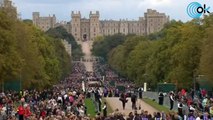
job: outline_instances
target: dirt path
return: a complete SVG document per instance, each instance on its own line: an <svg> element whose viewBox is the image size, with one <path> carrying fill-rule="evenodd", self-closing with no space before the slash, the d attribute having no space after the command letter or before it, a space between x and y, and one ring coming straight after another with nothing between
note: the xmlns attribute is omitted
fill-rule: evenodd
<svg viewBox="0 0 213 120"><path fill-rule="evenodd" d="M128 102L127 102L125 110L123 110L121 101L120 101L118 97L113 97L109 98L106 98L107 103L108 103L114 112L115 109L119 109L119 111L127 116L128 116L129 113L132 112L134 113L134 110L132 110L131 103L130 97L129 99L128 97ZM143 101L139 99L138 99L137 103L137 107L138 107L140 103L141 106L141 110L138 110L138 111L136 112L141 113L141 111L142 110L148 111L150 114L154 114L152 113L157 112L157 110L148 104Z"/></svg>

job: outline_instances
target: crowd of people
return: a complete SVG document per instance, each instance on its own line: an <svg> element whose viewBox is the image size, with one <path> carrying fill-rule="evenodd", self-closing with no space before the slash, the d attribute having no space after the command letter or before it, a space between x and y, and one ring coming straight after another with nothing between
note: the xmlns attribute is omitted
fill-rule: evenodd
<svg viewBox="0 0 213 120"><path fill-rule="evenodd" d="M90 118L87 116L87 109L84 102L85 96L84 92L82 91L81 86L82 76L86 73L85 68L83 64L81 63L74 63L72 68L72 73L64 80L60 82L60 84L55 85L51 88L42 90L43 91L31 90L23 90L19 92L10 91L2 92L0 95L0 120L17 120L15 119L22 120L74 120L83 119L85 120Z"/></svg>
<svg viewBox="0 0 213 120"><path fill-rule="evenodd" d="M142 109L140 113L136 111L132 112L130 112L127 116L125 115L117 109L118 110L116 110L112 113L107 116L108 117L102 117L104 116L97 115L95 119L98 120L181 120L178 115L174 112L167 113L163 112L156 112L152 114L147 111L143 110ZM194 120L193 118L192 120Z"/></svg>
<svg viewBox="0 0 213 120"><path fill-rule="evenodd" d="M127 101L126 97L128 97L128 91L135 89L134 84L127 80L121 77L111 70L109 66L98 62L94 62L94 72L87 72L84 64L80 62L75 62L77 63L73 63L72 70L71 74L63 80L58 84L53 86L52 88L48 88L41 91L35 90L23 90L18 92L14 91L5 91L0 93L0 120L68 120L89 120L91 119L88 113L87 108L84 101L87 96L93 99L95 106L95 110L97 114L94 120L202 120L213 120L213 100L209 94L205 90L201 90L197 92L193 91L193 89L189 92L183 89L175 94L174 92L169 93L170 105L170 110L175 110L168 113L161 111L151 114L147 111L142 109L140 113L137 112L136 102L138 97L142 99L142 93L143 89L140 88L136 93L130 95L132 104L132 108L136 112L130 112L128 116L123 115L118 109L111 113L107 113L107 106L106 102L102 103L101 97L118 97L122 103L124 109ZM99 87L95 87L90 90L88 89L85 91L82 90L82 80L87 82L91 80L92 81L94 80L104 82L103 91ZM159 104L163 105L163 100L165 96L162 92L159 96ZM125 91L121 91L115 86L118 86L121 85L125 87ZM177 111L172 107L177 103L178 105ZM114 86L109 82L114 81Z"/></svg>
<svg viewBox="0 0 213 120"><path fill-rule="evenodd" d="M118 96L122 93L120 92L127 91L132 91L134 90L134 86L136 86L132 83L134 82L129 81L129 80L118 75L118 73L114 72L110 67L108 64L104 64L103 61L95 61L93 65L94 69L94 73L98 79L99 78L100 80L104 80L104 92L103 90L104 97L108 96L109 97L115 96L116 97L120 97ZM116 86L121 86L126 89L123 89L122 91L117 88Z"/></svg>
<svg viewBox="0 0 213 120"><path fill-rule="evenodd" d="M170 92L169 94L170 104L170 110L173 110L174 103L177 103L177 113L179 118L182 119L192 119L201 120L199 119L208 120L213 119L213 99L210 93L209 95L205 89L196 90L195 92L193 89L192 89L187 92L187 90L183 89L182 89L175 94L174 92Z"/></svg>

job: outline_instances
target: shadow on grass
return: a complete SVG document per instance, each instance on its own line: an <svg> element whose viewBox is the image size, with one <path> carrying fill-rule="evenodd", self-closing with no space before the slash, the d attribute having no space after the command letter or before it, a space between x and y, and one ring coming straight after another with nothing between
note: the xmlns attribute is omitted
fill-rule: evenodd
<svg viewBox="0 0 213 120"><path fill-rule="evenodd" d="M168 109L170 108L165 107L167 106L160 105L155 101L152 100L147 98L143 98L144 103L145 102L157 110L161 112L162 111L164 111L166 113L172 112Z"/></svg>
<svg viewBox="0 0 213 120"><path fill-rule="evenodd" d="M89 114L91 118L94 118L97 113L96 112L95 105L92 99L90 98L86 98L85 100L85 104L87 108L87 114ZM113 113L113 111L110 105L107 103L107 112L108 114ZM102 101L102 109L104 105L104 102L107 102L105 98L103 98ZM101 111L101 114L104 114L102 112L104 111Z"/></svg>

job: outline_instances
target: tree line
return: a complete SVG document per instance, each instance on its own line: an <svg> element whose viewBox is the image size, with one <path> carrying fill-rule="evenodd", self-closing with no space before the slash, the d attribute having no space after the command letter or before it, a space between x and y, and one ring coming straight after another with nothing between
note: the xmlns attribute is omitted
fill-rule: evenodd
<svg viewBox="0 0 213 120"><path fill-rule="evenodd" d="M34 27L32 23L28 22L24 22L14 18L8 15L8 11L0 9L0 76L1 86L3 86L5 82L19 81L22 88L36 88L40 89L54 84L69 74L71 70L71 58L66 51L60 39L54 38L41 31L35 27Z"/></svg>
<svg viewBox="0 0 213 120"><path fill-rule="evenodd" d="M188 88L193 86L193 81L200 75L204 75L210 84L213 85L213 63L212 65L213 57L213 16L205 16L205 19L193 20L185 23L178 21L173 20L166 24L164 28L160 32L152 34L148 36L141 36L133 35L127 36L121 35L117 35L101 37L97 38L93 45L93 49L92 51L94 55L102 57L106 59L110 66L122 76L124 76L131 80L135 81L136 85L141 85L146 81L152 88L156 87L157 83L167 82L176 84L180 88Z"/></svg>
<svg viewBox="0 0 213 120"><path fill-rule="evenodd" d="M81 45L78 44L72 34L68 33L66 29L62 26L59 26L55 28L50 28L46 33L50 36L57 39L63 39L68 41L68 43L70 43L72 47L72 59L75 60L80 60L80 58L84 55L81 48Z"/></svg>

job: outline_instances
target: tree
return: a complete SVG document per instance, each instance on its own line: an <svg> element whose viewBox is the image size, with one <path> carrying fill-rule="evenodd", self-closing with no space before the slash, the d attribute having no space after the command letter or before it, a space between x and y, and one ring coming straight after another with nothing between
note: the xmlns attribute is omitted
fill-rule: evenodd
<svg viewBox="0 0 213 120"><path fill-rule="evenodd" d="M125 41L125 36L121 34L114 34L116 35L109 36L105 36L103 40L95 40L95 41L92 48L92 54L96 56L103 57L105 59L107 59L107 55L110 51L111 50L121 44Z"/></svg>
<svg viewBox="0 0 213 120"><path fill-rule="evenodd" d="M6 80L17 77L21 67L22 63L22 59L21 59L19 54L16 50L16 43L14 32L15 34L14 27L15 23L10 17L9 18L5 12L0 10L0 47L0 79L3 83Z"/></svg>
<svg viewBox="0 0 213 120"><path fill-rule="evenodd" d="M205 36L203 40L202 52L201 57L201 61L199 67L200 65L200 74L205 75L205 78L206 76L208 80L211 85L213 85L213 63L212 65L213 57L213 52L212 54L213 48L213 39L212 41L213 35L212 33L213 29L213 25L212 27L213 21L213 17L212 15L210 16L205 18L204 21L204 26Z"/></svg>
<svg viewBox="0 0 213 120"><path fill-rule="evenodd" d="M26 23L15 19L9 15L5 12L0 10L0 20L1 18L0 25L0 79L2 83L5 82L21 81L20 84L22 84L22 88L35 88L40 89L53 84L57 83L59 80L64 78L71 70L71 60L70 56L66 52L60 40L48 36L43 32L34 27L33 24Z"/></svg>
<svg viewBox="0 0 213 120"><path fill-rule="evenodd" d="M79 59L80 61L80 59L83 55L83 53L80 45L77 43L72 34L68 33L67 31L63 26L59 26L59 27L49 29L46 33L50 36L57 39L62 39L68 41L68 44L69 42L72 46L72 56L74 60L77 59Z"/></svg>

